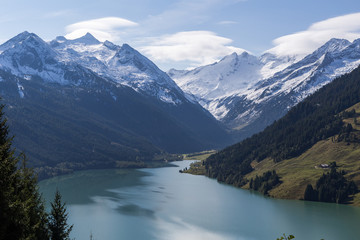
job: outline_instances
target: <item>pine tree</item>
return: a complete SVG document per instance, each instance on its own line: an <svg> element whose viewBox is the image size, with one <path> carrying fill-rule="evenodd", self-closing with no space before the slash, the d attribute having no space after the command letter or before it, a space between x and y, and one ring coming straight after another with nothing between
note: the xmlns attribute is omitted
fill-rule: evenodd
<svg viewBox="0 0 360 240"><path fill-rule="evenodd" d="M314 190L312 185L310 184L308 184L304 193L304 200L313 201L318 201L318 194L316 190Z"/></svg>
<svg viewBox="0 0 360 240"><path fill-rule="evenodd" d="M12 142L12 138L8 138L9 132L3 112L4 105L0 105L0 110L0 223L0 239L11 239L16 240L21 239L37 239L42 240L48 239L47 223L46 214L44 209L44 205L38 192L37 180L32 170L26 167L25 155L21 155L16 157L11 146ZM18 164L22 159L22 166L18 169Z"/></svg>
<svg viewBox="0 0 360 240"><path fill-rule="evenodd" d="M44 240L49 239L49 233L47 225L48 223L47 219L47 215L45 211L45 206L41 196L38 191L37 180L32 169L26 167L26 160L24 159L22 160L23 164L18 172L19 176L22 180L22 183L18 189L20 201L24 209L25 213L23 217L24 226L26 226L23 230L26 236L26 239L31 239Z"/></svg>
<svg viewBox="0 0 360 240"><path fill-rule="evenodd" d="M52 208L51 213L49 217L49 226L51 238L53 240L69 240L70 238L69 236L71 231L73 227L73 225L69 226L67 223L68 215L66 207L66 204L62 202L60 191L56 190L54 201L51 205Z"/></svg>
<svg viewBox="0 0 360 240"><path fill-rule="evenodd" d="M6 120L3 115L3 110L4 106L2 105L0 108L0 174L0 222L3 224L0 224L0 239L19 239L18 233L11 233L17 228L16 219L15 220L13 214L15 211L12 202L14 202L16 198L14 196L14 188L16 177L15 178L16 169L16 165L19 160L13 157L13 153L11 150L11 139L8 138L8 128L6 124Z"/></svg>

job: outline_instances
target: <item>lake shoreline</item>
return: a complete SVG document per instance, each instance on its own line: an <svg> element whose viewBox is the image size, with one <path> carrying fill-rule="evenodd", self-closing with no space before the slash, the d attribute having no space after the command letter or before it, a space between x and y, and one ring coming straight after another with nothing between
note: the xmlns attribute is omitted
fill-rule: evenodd
<svg viewBox="0 0 360 240"><path fill-rule="evenodd" d="M204 165L203 164L204 159L193 163L188 167L185 169L180 170L181 173L185 173L193 175L201 175L212 179L216 179L217 178L212 178L206 175L206 170ZM276 199L289 200L295 200L306 201L302 198L298 198L288 195L285 194L279 195L279 191L275 192L278 194L274 194L274 193L273 189L268 192L270 193L263 195L265 196ZM219 181L221 183L238 188L250 191L253 191L258 192L258 191L250 189L248 183L240 187L234 185ZM360 207L360 203L356 202L350 202L352 201L345 203L330 203L333 204L337 204L350 206L355 207ZM360 193L357 193L357 195L360 195ZM321 201L313 201L315 202L319 202ZM323 203L329 203L327 202L321 202ZM355 196L352 197L355 198ZM183 159L186 160L188 159Z"/></svg>
<svg viewBox="0 0 360 240"><path fill-rule="evenodd" d="M172 162L183 161L181 160L176 160L172 161L159 161L137 162L122 162L114 166L114 165L87 166L67 168L53 167L47 167L49 166L34 168L34 171L37 176L38 182L56 177L75 173L80 171L93 170L119 169L132 169L153 168L166 167L170 167L174 166Z"/></svg>

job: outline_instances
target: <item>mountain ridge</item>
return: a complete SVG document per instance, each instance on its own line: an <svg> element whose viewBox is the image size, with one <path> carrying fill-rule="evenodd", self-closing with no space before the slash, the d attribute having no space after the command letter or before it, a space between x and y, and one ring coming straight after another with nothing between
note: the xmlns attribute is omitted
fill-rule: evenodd
<svg viewBox="0 0 360 240"><path fill-rule="evenodd" d="M168 72L184 91L194 96L203 107L207 109L219 120L236 134L238 141L260 131L277 119L284 115L290 108L321 87L332 81L336 77L349 72L357 67L360 63L359 40L349 41L342 39L332 39L312 53L299 60L291 57L280 57L268 52L259 57L252 56L259 65L255 68L252 62L243 60L243 64L250 66L241 73L224 79L219 83L232 90L216 95L206 95L210 93L215 93L212 88L207 90L204 83L216 85L219 81L218 76L228 72L236 72L237 69L228 64L225 68L218 68L223 62L225 58L218 62L189 71L180 71L172 70ZM253 84L243 87L240 82L247 80ZM254 74L247 78L242 76L248 71ZM201 72L213 73L207 75ZM235 55L231 54L228 58Z"/></svg>

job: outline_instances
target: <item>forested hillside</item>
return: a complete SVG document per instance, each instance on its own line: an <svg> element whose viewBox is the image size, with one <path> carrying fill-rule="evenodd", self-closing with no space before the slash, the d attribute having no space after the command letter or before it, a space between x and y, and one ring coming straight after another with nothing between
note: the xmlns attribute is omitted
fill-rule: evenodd
<svg viewBox="0 0 360 240"><path fill-rule="evenodd" d="M352 72L336 79L331 83L322 88L291 109L285 116L268 127L264 131L225 149L211 156L205 161L206 175L224 182L238 186L243 186L249 180L244 178L245 175L253 171L253 163L258 163L266 159L271 159L272 163L277 163L299 156L308 150L321 140L331 139L331 141L344 141L350 144L350 142L359 142L358 134L358 130L342 120L350 117L356 119L358 114L354 111L348 112L343 112L348 108L359 102L360 102L360 69L359 67ZM322 161L328 161L324 158Z"/></svg>

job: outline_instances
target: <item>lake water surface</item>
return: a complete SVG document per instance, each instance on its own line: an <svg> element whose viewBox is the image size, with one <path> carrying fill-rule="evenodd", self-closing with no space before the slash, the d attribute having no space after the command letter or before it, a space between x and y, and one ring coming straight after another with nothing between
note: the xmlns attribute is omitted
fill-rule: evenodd
<svg viewBox="0 0 360 240"><path fill-rule="evenodd" d="M225 185L203 176L195 176L187 174L181 174L177 171L189 165L189 161L176 162L177 167L171 167L147 169L101 170L82 171L69 175L57 177L40 182L40 189L45 199L49 201L53 199L56 188L60 190L69 212L69 222L74 225L72 236L78 240L89 239L91 233L95 240L139 240L154 239L175 240L179 239L192 240L204 239L273 240L285 233L295 235L295 240L336 240L359 239L360 233L360 208L334 204L281 200L267 198L259 194Z"/></svg>

